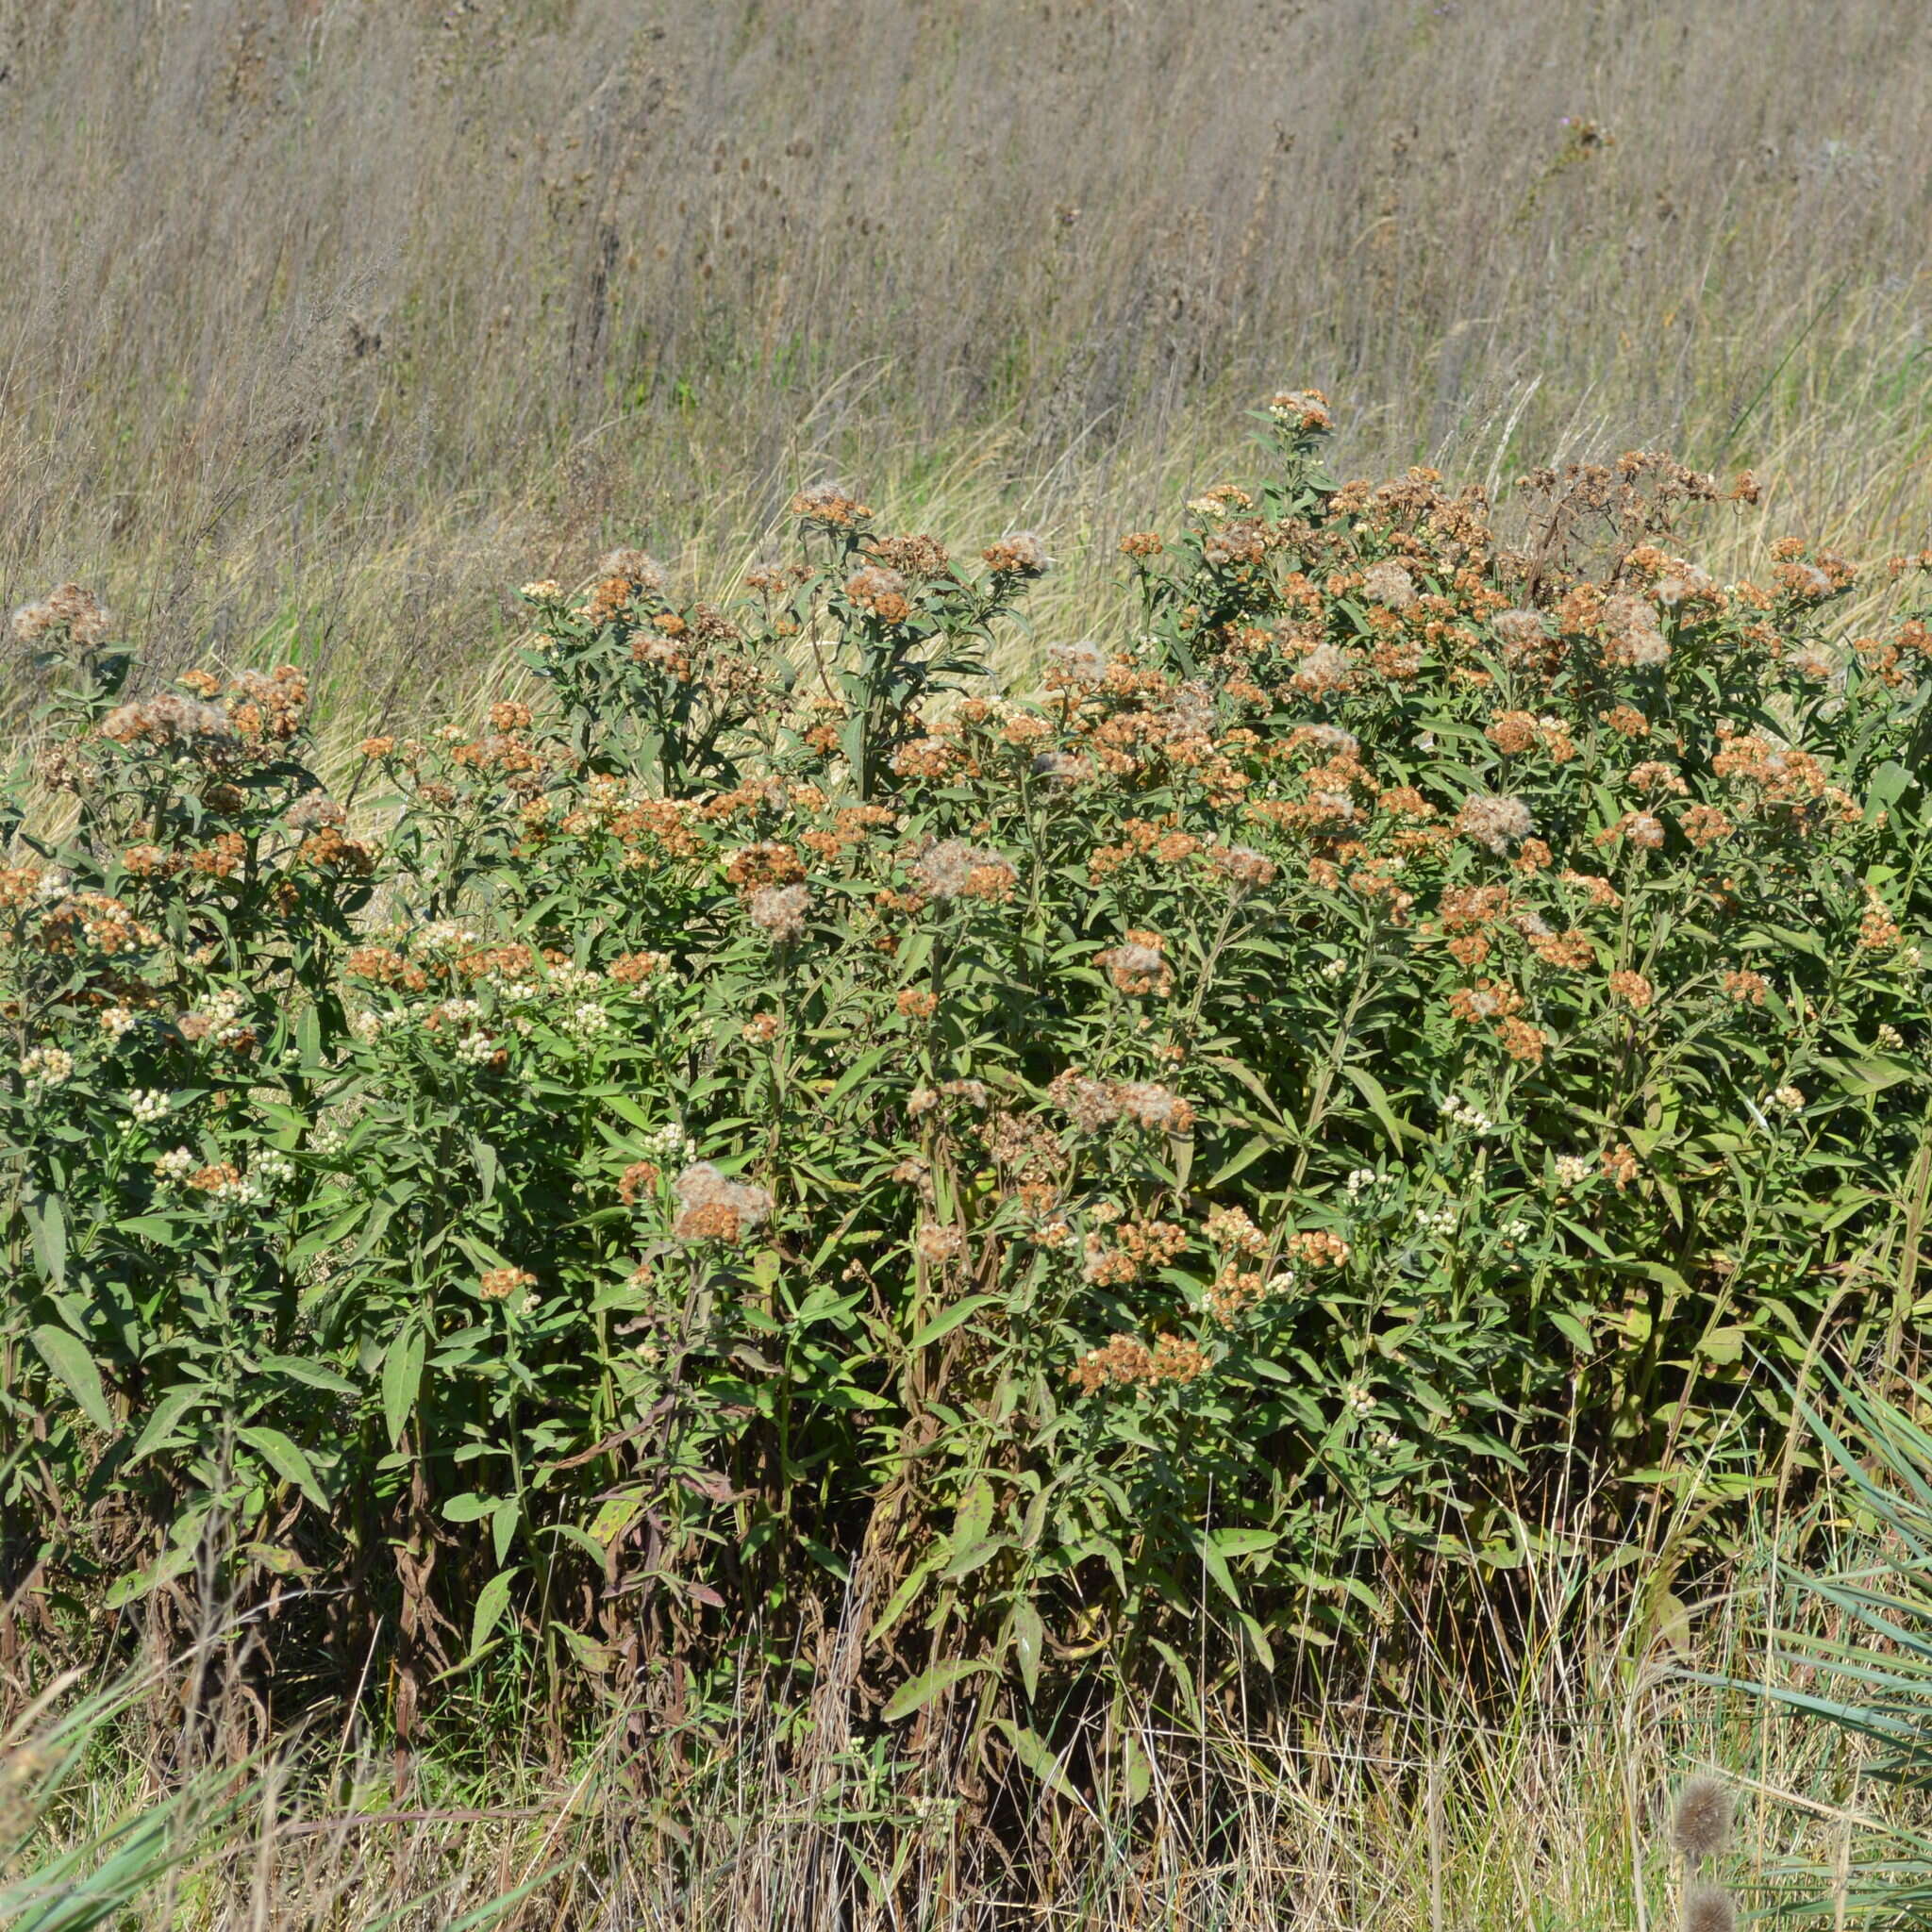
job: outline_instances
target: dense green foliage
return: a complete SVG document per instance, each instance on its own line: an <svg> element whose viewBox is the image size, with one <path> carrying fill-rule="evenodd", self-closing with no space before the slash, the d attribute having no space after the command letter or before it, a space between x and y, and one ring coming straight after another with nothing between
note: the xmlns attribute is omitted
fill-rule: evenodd
<svg viewBox="0 0 1932 1932"><path fill-rule="evenodd" d="M1049 647L1042 692L1000 696L984 668L1049 559L1021 534L965 569L831 487L798 497L799 543L729 612L674 601L648 558L621 552L582 595L531 584L533 694L419 740L375 739L338 802L306 761L300 676L246 673L131 701L111 622L71 586L14 621L55 681L44 739L14 785L0 967L15 1049L3 1087L8 1288L0 1346L7 1582L58 1633L104 1602L167 1623L209 1589L247 1605L325 1585L299 1616L353 1681L378 1632L404 1728L428 1678L495 1652L536 1658L554 1706L596 1684L685 1710L721 1641L758 1630L775 1666L876 1685L894 1717L969 1678L1025 1699L1096 1640L1169 1651L1168 1609L1205 1582L1227 1616L1219 1669L1373 1621L1383 1552L1514 1562L1522 1495L1567 1480L1577 1449L1627 1476L1694 1467L1715 1494L1750 1486L1784 1367L1897 1347L1927 1194L1925 626L1907 608L1845 640L1829 624L1853 569L1781 543L1772 585L1718 584L1674 552L1674 527L1718 488L1656 457L1534 478L1545 510L1520 550L1429 475L1336 488L1318 469L1325 409L1304 394L1262 413L1268 477L1195 499L1179 536L1125 541L1137 648ZM864 1644L819 1642L841 1600Z"/></svg>

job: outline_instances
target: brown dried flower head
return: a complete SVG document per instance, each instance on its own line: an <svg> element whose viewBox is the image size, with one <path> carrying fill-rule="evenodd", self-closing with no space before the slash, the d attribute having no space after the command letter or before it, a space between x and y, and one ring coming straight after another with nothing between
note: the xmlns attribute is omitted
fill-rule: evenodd
<svg viewBox="0 0 1932 1932"><path fill-rule="evenodd" d="M11 633L16 642L32 646L50 635L64 634L75 645L91 649L104 642L113 634L113 616L92 592L75 583L65 583L41 601L21 608L12 614Z"/></svg>
<svg viewBox="0 0 1932 1932"><path fill-rule="evenodd" d="M1088 641L1049 645L1046 652L1046 685L1049 690L1085 690L1097 688L1107 680L1110 667L1108 656L1098 644Z"/></svg>
<svg viewBox="0 0 1932 1932"><path fill-rule="evenodd" d="M753 924L767 933L774 947L792 944L804 935L811 899L806 885L794 883L787 886L765 885L753 890L746 902L747 911Z"/></svg>
<svg viewBox="0 0 1932 1932"><path fill-rule="evenodd" d="M943 903L964 896L991 901L1005 900L1018 880L1014 868L998 855L956 839L938 841L928 845L914 863L913 870L922 887L931 897Z"/></svg>
<svg viewBox="0 0 1932 1932"><path fill-rule="evenodd" d="M1516 797L1472 794L1465 802L1455 824L1457 832L1499 856L1505 855L1509 844L1527 839L1536 827L1528 806Z"/></svg>
<svg viewBox="0 0 1932 1932"><path fill-rule="evenodd" d="M774 1206L771 1192L753 1184L731 1180L710 1162L699 1161L686 1167L674 1183L679 1211L672 1228L675 1235L686 1241L715 1239L737 1244L769 1219Z"/></svg>
<svg viewBox="0 0 1932 1932"><path fill-rule="evenodd" d="M1195 1111L1190 1103L1160 1084L1150 1082L1125 1082L1114 1088L1114 1097L1122 1112L1136 1124L1147 1130L1183 1137L1192 1130Z"/></svg>
<svg viewBox="0 0 1932 1932"><path fill-rule="evenodd" d="M614 549L605 557L598 567L598 575L606 578L621 579L636 591L650 593L661 591L667 580L663 566L642 550L631 547Z"/></svg>
<svg viewBox="0 0 1932 1932"><path fill-rule="evenodd" d="M478 1278L478 1290L484 1298L492 1301L506 1301L517 1289L534 1287L537 1278L530 1272L515 1266L505 1266L486 1271Z"/></svg>
<svg viewBox="0 0 1932 1932"><path fill-rule="evenodd" d="M1051 562L1039 537L1031 532L1010 532L982 552L983 559L993 575L1025 577L1038 576L1050 568Z"/></svg>
<svg viewBox="0 0 1932 1932"><path fill-rule="evenodd" d="M1163 941L1157 932L1132 928L1122 943L1095 955L1095 962L1106 971L1117 990L1128 995L1164 997L1172 991L1172 973L1163 957Z"/></svg>
<svg viewBox="0 0 1932 1932"><path fill-rule="evenodd" d="M1414 607L1417 597L1413 576L1402 564L1391 559L1386 559L1372 566L1364 573L1362 590L1365 596L1392 611L1407 612Z"/></svg>

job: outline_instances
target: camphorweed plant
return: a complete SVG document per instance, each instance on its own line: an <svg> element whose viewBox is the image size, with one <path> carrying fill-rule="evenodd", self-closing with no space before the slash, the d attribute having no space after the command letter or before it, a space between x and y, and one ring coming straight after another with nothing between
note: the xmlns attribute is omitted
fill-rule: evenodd
<svg viewBox="0 0 1932 1932"><path fill-rule="evenodd" d="M537 694L418 738L370 740L362 775L330 798L306 754L300 677L244 674L126 701L96 606L67 590L15 620L57 681L1 888L6 922L5 1645L60 1648L104 1606L122 1633L179 1634L206 1589L255 1621L261 1697L300 1703L313 1678L377 1685L405 1740L430 1684L506 1682L552 1721L608 1698L657 1724L696 1722L738 1643L753 1640L803 1723L854 1700L927 1743L1034 1763L1096 1646L1211 1696L1241 1671L1377 1629L1391 1563L1492 1574L1581 1453L1614 1475L1746 1492L1784 1397L1749 1365L1898 1353L1927 1196L1925 674L1932 638L1898 558L1889 614L1849 639L1832 623L1854 567L1784 541L1769 583L1717 583L1679 551L1684 518L1753 496L1646 453L1533 478L1547 508L1521 549L1430 473L1337 487L1320 470L1326 405L1296 392L1257 412L1269 474L1195 498L1179 533L1124 541L1133 648L1052 644L1039 693L1001 693L977 670L1045 557L1018 534L964 566L829 486L797 498L804 556L762 570L729 611L678 603L647 557L620 552L583 595L529 584Z"/></svg>

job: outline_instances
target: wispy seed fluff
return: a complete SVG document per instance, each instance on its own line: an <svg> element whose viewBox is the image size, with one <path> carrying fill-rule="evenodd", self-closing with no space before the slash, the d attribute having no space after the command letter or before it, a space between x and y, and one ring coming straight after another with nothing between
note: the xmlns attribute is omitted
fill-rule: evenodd
<svg viewBox="0 0 1932 1932"><path fill-rule="evenodd" d="M196 743L216 744L233 741L235 733L228 718L219 708L167 692L142 703L123 704L110 711L99 725L103 736L126 744L148 740L159 744Z"/></svg>
<svg viewBox="0 0 1932 1932"><path fill-rule="evenodd" d="M1501 645L1505 662L1513 665L1520 664L1547 649L1550 641L1540 615L1532 609L1514 608L1500 612L1491 621L1491 627Z"/></svg>
<svg viewBox="0 0 1932 1932"><path fill-rule="evenodd" d="M666 580L664 567L646 553L637 548L619 548L607 554L598 568L602 576L621 578L648 592L662 591Z"/></svg>
<svg viewBox="0 0 1932 1932"><path fill-rule="evenodd" d="M914 862L913 872L927 893L941 903L964 896L994 900L1004 898L1018 878L1015 870L996 853L974 846L963 841L951 839L930 843Z"/></svg>
<svg viewBox="0 0 1932 1932"><path fill-rule="evenodd" d="M808 890L802 883L785 886L768 885L756 889L747 899L747 911L752 923L767 933L774 946L790 944L803 936L810 902Z"/></svg>
<svg viewBox="0 0 1932 1932"><path fill-rule="evenodd" d="M1685 1858L1694 1861L1721 1856L1729 1846L1732 1819L1732 1797L1724 1783L1711 1776L1693 1776L1680 1788L1674 1803L1672 1821L1672 1840L1674 1847Z"/></svg>
<svg viewBox="0 0 1932 1932"><path fill-rule="evenodd" d="M1473 795L1464 802L1456 829L1498 856L1504 854L1510 842L1523 841L1535 830L1534 820L1528 807L1517 797Z"/></svg>
<svg viewBox="0 0 1932 1932"><path fill-rule="evenodd" d="M1052 564L1039 537L1032 532L1017 531L1008 533L982 552L983 559L995 575L1033 576L1043 574Z"/></svg>
<svg viewBox="0 0 1932 1932"><path fill-rule="evenodd" d="M1385 560L1370 567L1364 575L1362 589L1369 598L1391 610L1402 612L1410 609L1417 600L1413 578L1406 568L1393 560Z"/></svg>
<svg viewBox="0 0 1932 1932"><path fill-rule="evenodd" d="M1092 767L1077 754L1063 752L1048 752L1038 755L1032 762L1032 771L1035 776L1058 785L1067 785L1092 776Z"/></svg>
<svg viewBox="0 0 1932 1932"><path fill-rule="evenodd" d="M284 815L284 824L291 829L305 831L345 824L347 814L342 807L320 790L306 792L291 804Z"/></svg>
<svg viewBox="0 0 1932 1932"><path fill-rule="evenodd" d="M713 1163L700 1161L688 1166L674 1182L679 1210L672 1232L687 1241L712 1239L737 1243L769 1219L774 1206L771 1192L756 1185L729 1180Z"/></svg>
<svg viewBox="0 0 1932 1932"><path fill-rule="evenodd" d="M1728 1893L1720 1888L1699 1886L1690 1889L1686 1894L1682 1921L1684 1932L1735 1932L1737 1921L1734 1904Z"/></svg>
<svg viewBox="0 0 1932 1932"><path fill-rule="evenodd" d="M112 634L114 619L93 595L77 584L67 582L38 603L27 605L13 613L10 626L14 640L24 644L33 645L49 633L64 629L74 643L88 649L105 641Z"/></svg>
<svg viewBox="0 0 1932 1932"><path fill-rule="evenodd" d="M1165 1087L1153 1082L1126 1082L1114 1088L1114 1096L1122 1111L1141 1128L1180 1136L1191 1132L1195 1115L1191 1104Z"/></svg>
<svg viewBox="0 0 1932 1932"><path fill-rule="evenodd" d="M1091 640L1050 645L1045 653L1049 687L1096 687L1104 682L1108 675L1109 663L1107 653Z"/></svg>

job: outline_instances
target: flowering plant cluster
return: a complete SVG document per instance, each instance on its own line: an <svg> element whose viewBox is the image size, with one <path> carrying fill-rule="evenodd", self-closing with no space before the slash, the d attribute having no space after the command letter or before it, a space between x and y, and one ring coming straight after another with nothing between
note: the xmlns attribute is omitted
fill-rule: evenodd
<svg viewBox="0 0 1932 1932"><path fill-rule="evenodd" d="M1541 509L1520 545L1432 474L1337 486L1320 471L1326 404L1298 392L1260 412L1269 475L1195 498L1180 532L1124 541L1124 643L1060 642L1009 692L989 674L1045 550L1023 532L962 563L831 486L797 497L798 556L755 572L733 608L679 602L651 558L617 552L581 593L532 583L531 697L424 736L372 738L339 802L314 774L299 674L195 675L135 703L108 618L71 586L16 617L15 635L66 679L8 813L15 844L1 883L8 1291L0 1356L8 1589L54 1623L101 1594L170 1616L213 1562L244 1596L348 1576L301 1615L354 1674L379 1631L404 1729L425 1685L495 1651L541 1659L550 1686L625 1684L683 1709L690 1664L754 1625L786 1667L950 1685L994 1667L1023 1694L1098 1636L1151 1642L1206 1576L1238 1665L1378 1615L1381 1565L1407 1548L1488 1566L1514 1561L1524 1507L1584 1453L1607 1473L1752 1484L1786 1373L1903 1343L1928 1188L1926 697L1932 630L1908 599L1914 558L1875 575L1783 541L1765 583L1716 581L1680 550L1689 514L1756 496L1646 453L1529 479ZM826 1591L858 1607L867 1646L809 1646Z"/></svg>

